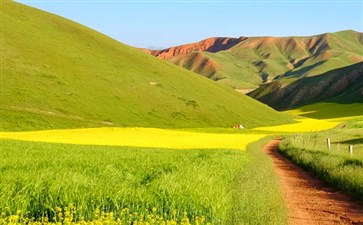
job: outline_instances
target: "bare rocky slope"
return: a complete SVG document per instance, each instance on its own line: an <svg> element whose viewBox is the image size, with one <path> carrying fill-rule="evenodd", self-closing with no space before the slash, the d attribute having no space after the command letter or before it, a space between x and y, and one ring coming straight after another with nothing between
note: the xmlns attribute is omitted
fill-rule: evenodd
<svg viewBox="0 0 363 225"><path fill-rule="evenodd" d="M188 44L172 47L166 49L160 50L154 50L142 49L146 52L157 57L164 59L170 59L176 56L183 55L185 55L194 51L218 52L221 51L226 50L234 46L247 38L243 37L238 38L220 37L213 37L201 41L199 42Z"/></svg>

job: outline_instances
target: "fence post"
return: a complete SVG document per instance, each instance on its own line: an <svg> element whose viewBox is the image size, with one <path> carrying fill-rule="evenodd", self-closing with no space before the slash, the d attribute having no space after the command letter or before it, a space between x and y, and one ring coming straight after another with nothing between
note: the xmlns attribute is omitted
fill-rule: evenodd
<svg viewBox="0 0 363 225"><path fill-rule="evenodd" d="M328 150L331 150L331 145L330 138L327 138L327 146Z"/></svg>
<svg viewBox="0 0 363 225"><path fill-rule="evenodd" d="M337 150L340 151L340 143L338 143L337 146Z"/></svg>
<svg viewBox="0 0 363 225"><path fill-rule="evenodd" d="M349 153L351 157L353 154L353 145L349 145Z"/></svg>

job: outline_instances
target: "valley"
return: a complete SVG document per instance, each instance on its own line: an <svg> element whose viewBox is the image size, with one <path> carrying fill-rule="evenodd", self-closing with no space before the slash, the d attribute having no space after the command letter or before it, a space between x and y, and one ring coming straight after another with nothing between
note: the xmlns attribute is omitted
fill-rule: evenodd
<svg viewBox="0 0 363 225"><path fill-rule="evenodd" d="M291 167L290 171L308 171L312 177L343 196L346 202L359 208L362 204L363 176L363 101L363 33L350 30L300 37L212 37L199 42L158 50L132 47L90 28L60 16L11 0L1 0L0 175L0 225L101 225L105 224L172 225L297 224L291 221L294 210L286 200L286 187L275 165L275 156L280 157L282 167ZM325 224L361 224L363 220L343 207L337 216ZM269 143L273 143L274 156L265 151ZM318 202L333 201L328 207L337 203L325 196ZM331 150L326 149L326 137L331 139ZM319 224L301 216L303 223ZM305 214L310 207L300 208ZM288 187L294 191L299 194L298 188ZM348 151L351 145L354 153Z"/></svg>

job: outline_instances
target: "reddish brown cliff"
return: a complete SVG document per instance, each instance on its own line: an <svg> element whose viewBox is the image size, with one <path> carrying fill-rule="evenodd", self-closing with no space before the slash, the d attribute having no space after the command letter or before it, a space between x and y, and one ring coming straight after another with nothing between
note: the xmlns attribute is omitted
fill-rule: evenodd
<svg viewBox="0 0 363 225"><path fill-rule="evenodd" d="M193 51L199 51L216 52L229 49L242 41L246 39L246 37L235 38L223 37L212 37L214 38L209 38L195 43L187 44L173 47L161 50L158 50L140 49L147 53L151 54L159 58L165 59L169 59L175 56L187 54Z"/></svg>

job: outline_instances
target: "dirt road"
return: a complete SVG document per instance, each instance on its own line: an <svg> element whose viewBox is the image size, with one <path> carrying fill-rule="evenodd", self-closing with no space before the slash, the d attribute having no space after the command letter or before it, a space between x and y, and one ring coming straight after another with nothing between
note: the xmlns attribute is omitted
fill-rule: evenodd
<svg viewBox="0 0 363 225"><path fill-rule="evenodd" d="M329 187L321 181L283 157L278 153L277 148L279 140L273 140L264 146L264 151L272 157L275 171L279 177L286 204L288 209L288 225L323 225L348 224L363 225L363 205L356 203L349 197L340 192Z"/></svg>

